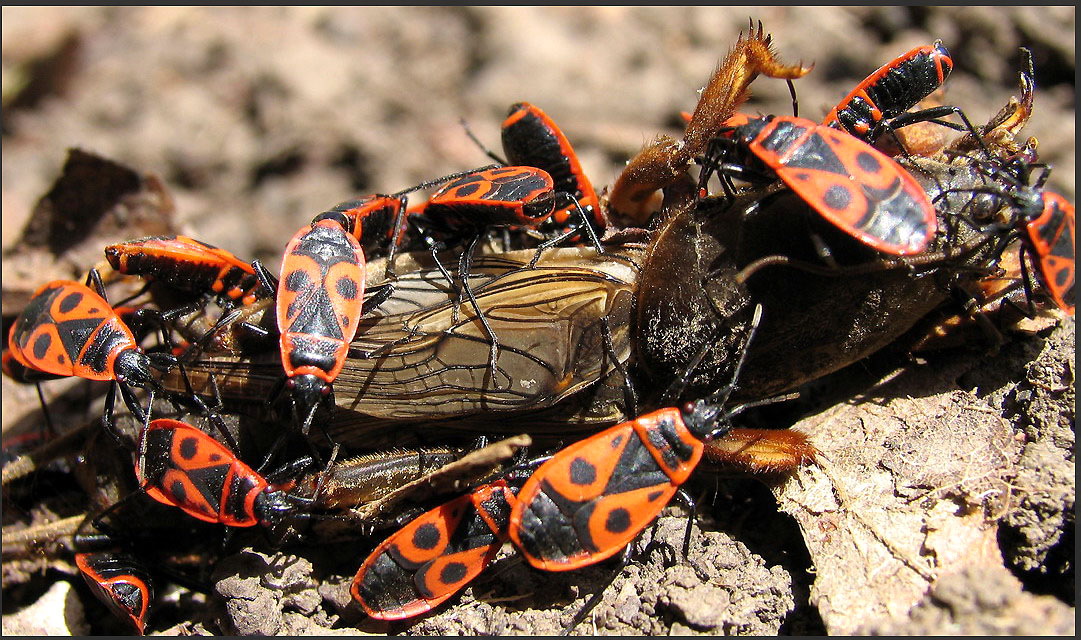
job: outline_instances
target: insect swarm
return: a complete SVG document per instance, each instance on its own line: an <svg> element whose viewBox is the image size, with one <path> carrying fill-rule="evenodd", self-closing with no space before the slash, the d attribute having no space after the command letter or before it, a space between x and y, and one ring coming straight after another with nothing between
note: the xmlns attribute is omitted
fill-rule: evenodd
<svg viewBox="0 0 1081 640"><path fill-rule="evenodd" d="M347 9L223 10L123 9L121 15L148 19L117 21L107 48L86 47L106 37L90 9L68 16L43 9L57 33L64 24L78 28L84 45L80 74L66 93L12 111L3 151L6 166L28 172L41 165L42 143L61 149L72 143L71 128L47 126L59 116L92 133L98 152L162 174L185 201L180 210L196 237L244 256L270 259L300 223L299 212L316 212L351 194L410 184L483 162L466 138L457 144L459 115L493 134L512 100L526 99L558 118L599 189L610 184L621 163L695 98L694 91L744 27L747 11L666 8L653 10L478 9L469 11L373 9L361 19ZM762 16L786 60L815 61L817 70L798 84L802 116L818 120L869 72L911 47L942 37L959 63L949 81L949 102L974 110L974 122L986 119L979 105L998 105L1014 91L1013 65L1001 63L1010 73L997 75L991 67L1014 55L1012 44L966 52L962 35L980 43L979 30L958 8L930 9L917 21L913 12L893 14L901 26L877 10L834 8L820 11L792 9L778 17ZM616 583L596 613L598 631L633 630L666 633L675 625L717 629L726 624L737 633L775 633L787 617L793 629L840 630L836 611L817 612L802 595L788 596L794 579L770 574L795 574L796 592L811 583L799 564L789 573L767 552L744 568L711 574L709 586L742 603L710 616L687 604L704 584L681 569L663 570L660 549L632 582ZM550 593L534 579L532 600L499 601L526 592L498 586L528 576L510 567L501 582L482 584L480 595L500 589L488 602L467 600L444 617L429 618L408 628L413 632L515 630L502 608L537 602L529 624L538 633L559 628L544 617L557 616L573 587L588 596L595 573L555 582ZM1061 129L1074 121L1071 111L1047 99L1039 103L1028 134L1041 138L1043 159L1055 164L1055 189L1072 199L1073 151ZM730 553L737 564L774 544L752 544L751 526L789 531L798 549L800 533L782 518L761 520L759 511L717 509L724 517L743 518L743 530L720 523L695 541L709 542L691 552ZM1048 38L1060 38L1056 25L1072 24L1072 13L1045 7L1044 13L989 11L1018 44L1024 42L1016 25L1022 14L1048 27ZM789 98L782 82L759 79L750 111L789 115ZM18 187L27 206L5 206L5 218L26 211L52 178L51 169L35 182L6 175L5 186ZM1033 380L1053 390L1073 386L1058 358L1037 365ZM101 64L100 56L121 50L140 59L124 80L135 92L116 86L117 64ZM1055 544L1025 543L1024 566L1053 566ZM1072 391L1051 393L1028 383L1024 388L1060 407L1072 402ZM27 58L64 50L58 44L31 45L39 39L23 38ZM820 33L835 33L843 25L844 52L826 51ZM5 11L5 41L17 40L18 11ZM992 87L963 82L976 66L988 69ZM1056 333L1051 348L1072 354L1072 324L1064 337ZM551 39L520 25L552 25L562 47L553 47ZM684 517L662 519L660 539L668 528L680 539ZM621 590L635 593L633 613L618 614ZM169 43L139 33L152 23L168 31ZM920 24L955 24L959 34L932 33ZM36 407L34 397L5 389L5 397ZM468 52L499 51L478 68ZM830 67L849 70L833 81L819 72ZM1024 380L1020 367L1000 367L1013 380ZM1063 60L1047 47L1039 55L1058 66ZM316 90L291 91L281 87L311 87L311 78L323 78ZM1054 92L1062 80L1040 81L1044 91ZM862 622L880 621L882 613L861 612ZM1049 441L1039 426L1028 437ZM255 64L257 73L241 73L239 67ZM127 108L147 119L121 117ZM17 143L31 138L39 142L29 149ZM159 58L164 45L177 56ZM906 42L884 39L905 32ZM350 181L373 173L354 189ZM779 589L754 596L766 584ZM928 396L914 393L914 402L925 403Z"/></svg>

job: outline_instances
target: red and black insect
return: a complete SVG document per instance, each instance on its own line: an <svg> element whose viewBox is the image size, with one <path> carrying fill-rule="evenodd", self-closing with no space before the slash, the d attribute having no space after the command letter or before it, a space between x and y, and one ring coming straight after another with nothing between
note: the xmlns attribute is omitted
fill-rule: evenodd
<svg viewBox="0 0 1081 640"><path fill-rule="evenodd" d="M128 553L107 551L107 552L75 553L75 563L95 596L120 618L129 622L141 636L144 632L146 620L150 605L153 599L153 589L148 570L135 557Z"/></svg>
<svg viewBox="0 0 1081 640"><path fill-rule="evenodd" d="M466 128L467 133L486 154L505 168L514 166L529 167L542 170L552 178L556 201L551 215L531 221L507 222L504 226L525 226L548 240L543 246L550 246L567 239L576 241L581 237L579 233L583 228L595 247L599 248L598 233L607 228L607 220L595 191L584 171L569 141L556 124L539 107L522 101L512 105L501 127L502 145L507 158L501 158L489 149ZM572 223L572 217L578 220Z"/></svg>
<svg viewBox="0 0 1081 640"><path fill-rule="evenodd" d="M1028 246L1033 254L1042 281L1056 304L1070 315L1074 314L1075 241L1074 206L1059 194L1048 191L1022 191L1018 196L1023 217Z"/></svg>
<svg viewBox="0 0 1081 640"><path fill-rule="evenodd" d="M592 184L586 175L568 139L553 121L539 108L527 102L513 104L501 127L502 145L508 161L503 164L521 165L543 169L552 177L556 194L568 194L574 198L564 198L566 202L557 206L548 220L542 225L541 230L566 231L569 227L571 217L581 211L595 232L601 232L607 227L607 222Z"/></svg>
<svg viewBox="0 0 1081 640"><path fill-rule="evenodd" d="M927 195L914 178L893 160L864 142L845 133L805 119L786 116L754 118L746 124L730 129L714 140L699 182L700 192L713 172L720 173L727 194L733 191L727 179L734 177L754 182L771 181L776 176L830 222L864 243L880 251L897 255L908 255L923 251L937 229L936 213Z"/></svg>
<svg viewBox="0 0 1081 640"><path fill-rule="evenodd" d="M1020 178L1026 176L1029 170L1027 163L1007 163L1006 167L1013 167L1019 176L1008 170L990 170L988 176L997 178L1006 184L994 183L985 187L957 190L963 192L989 194L993 199L988 203L972 199L969 204L996 209L1005 201L1012 212L1010 219L1004 223L992 224L992 233L987 236L987 242L998 238L1000 250L1004 250L1015 236L1021 240L1020 268L1027 299L1032 300L1028 262L1024 255L1029 256L1036 267L1037 276L1057 306L1072 316L1074 312L1075 253L1074 206L1059 194L1043 189L1048 173L1044 172L1034 186L1026 186ZM1015 233L999 234L998 230L1011 231ZM944 192L941 197L946 197L949 192Z"/></svg>
<svg viewBox="0 0 1081 640"><path fill-rule="evenodd" d="M70 281L52 281L38 289L10 329L8 345L11 354L18 363L31 369L62 377L75 376L91 380L115 382L106 399L105 424L112 432L112 405L117 387L131 412L141 421L145 416L129 387L158 387L151 374L152 367L163 371L177 365L176 357L166 353L147 354L140 349L132 332L103 297L85 285ZM104 289L95 271L90 278L103 294Z"/></svg>
<svg viewBox="0 0 1081 640"><path fill-rule="evenodd" d="M917 47L892 60L875 71L855 87L823 120L823 125L843 130L856 137L872 143L892 119L906 112L944 83L954 66L952 57L939 40L933 44Z"/></svg>
<svg viewBox="0 0 1081 640"><path fill-rule="evenodd" d="M510 538L533 567L550 571L565 571L595 564L620 552L654 519L680 489L701 460L707 443L727 433L731 427L729 419L751 405L742 405L727 411L724 406L734 388L762 312L758 307L730 384L714 395L682 406L663 408L615 426L557 452L531 475L519 492L510 517Z"/></svg>
<svg viewBox="0 0 1081 640"><path fill-rule="evenodd" d="M111 245L105 248L106 258L114 269L123 274L145 276L162 281L175 288L194 293L212 293L223 307L229 309L237 305L249 305L268 295L259 288L259 282L251 265L242 261L230 252L186 236L156 236Z"/></svg>
<svg viewBox="0 0 1081 640"><path fill-rule="evenodd" d="M727 426L719 428L715 416L722 415L714 404L698 406L690 403L681 409L663 408L616 426L562 450L538 469L519 494L520 500L511 517L511 538L531 564L540 569L552 571L570 570L593 564L615 555L634 539L664 508L700 461L706 439L722 435Z"/></svg>
<svg viewBox="0 0 1081 640"><path fill-rule="evenodd" d="M431 228L454 234L464 230L475 230L498 226L525 226L534 227L550 217L555 207L555 189L552 177L545 170L526 166L510 166L487 169L468 174L444 184L420 209Z"/></svg>
<svg viewBox="0 0 1081 640"><path fill-rule="evenodd" d="M234 527L250 527L260 524L271 528L289 518L306 516L296 507L310 504L310 500L278 490L261 475L235 456L230 450L206 433L181 421L169 419L156 419L149 423L142 436L136 476L141 486L150 497L164 504L174 506L197 519Z"/></svg>
<svg viewBox="0 0 1081 640"><path fill-rule="evenodd" d="M460 497L421 515L378 546L361 565L352 584L351 594L371 617L383 620L398 620L426 613L454 595L491 563L506 539L510 513L515 502L514 489L503 480L480 486L468 495Z"/></svg>
<svg viewBox="0 0 1081 640"><path fill-rule="evenodd" d="M322 217L296 233L286 247L277 288L276 310L281 360L286 374L286 383L298 405L298 417L302 422L301 432L305 433L320 402L330 394L333 382L344 365L350 343L355 335L363 312L365 284L365 256L356 238L338 220Z"/></svg>

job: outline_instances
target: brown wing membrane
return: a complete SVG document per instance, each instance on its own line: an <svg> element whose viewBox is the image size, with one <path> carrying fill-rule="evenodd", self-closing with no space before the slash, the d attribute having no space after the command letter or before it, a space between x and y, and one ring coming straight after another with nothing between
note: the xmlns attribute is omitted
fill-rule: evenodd
<svg viewBox="0 0 1081 640"><path fill-rule="evenodd" d="M366 427L385 427L388 422L428 421L479 414L544 409L597 383L619 368L604 343L605 321L611 329L615 359L620 367L630 359L629 318L640 250L616 247L600 258L590 249L574 248L545 251L535 270L525 268L535 252L523 251L475 260L471 282L479 305L502 345L494 372L488 369L488 340L470 304L456 307L443 275L419 257L419 269L399 278L393 297L362 321L345 366L335 382L335 397L338 407L330 435L347 447L350 439L362 437ZM197 389L208 384L206 373L214 373L223 397L263 402L281 376L280 365L271 357L241 358L235 355L208 354L186 367ZM179 387L182 382L175 376L164 381L168 387Z"/></svg>

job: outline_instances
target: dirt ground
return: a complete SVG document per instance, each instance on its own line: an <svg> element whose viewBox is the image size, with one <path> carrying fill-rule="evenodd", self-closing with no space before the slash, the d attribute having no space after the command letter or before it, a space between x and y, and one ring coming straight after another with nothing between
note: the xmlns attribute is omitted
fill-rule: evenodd
<svg viewBox="0 0 1081 640"><path fill-rule="evenodd" d="M175 229L277 268L282 245L312 214L358 194L391 191L488 162L459 124L462 117L485 144L498 149L500 124L510 104L524 99L542 107L568 135L595 185L610 184L626 160L657 133L679 134L679 111L693 109L700 88L751 17L764 23L783 62L815 63L814 72L797 82L800 115L818 119L871 70L916 45L942 39L956 60L944 97L981 124L1016 92L1020 45L1033 49L1036 84L1035 112L1024 134L1038 137L1041 159L1055 166L1048 185L1074 201L1074 9L1070 7L624 8L37 8L3 7L3 314L13 317L36 286L52 278L70 278L101 259L101 253L76 250L52 261L11 258L38 198L50 188L73 146L159 177L172 199ZM912 359L894 348L833 376L802 402L796 424L823 453L819 463L771 485L743 478L699 478L691 493L708 495L687 560L681 557L686 511L672 506L576 632L615 634L1072 634L1074 630L1074 320L1058 317L1015 333L997 354L958 349ZM451 604L413 623L372 623L348 597L347 586L360 559L339 548L271 556L262 548L232 555L215 567L216 593L208 597L174 587L164 594L153 632L262 633L555 634L612 573L608 564L569 574L540 574L509 553ZM3 633L122 633L63 562L47 560L33 584L4 575ZM760 77L745 110L787 115L793 109L786 84ZM35 395L3 380L4 432L37 409ZM151 234L135 219L115 230L118 240Z"/></svg>

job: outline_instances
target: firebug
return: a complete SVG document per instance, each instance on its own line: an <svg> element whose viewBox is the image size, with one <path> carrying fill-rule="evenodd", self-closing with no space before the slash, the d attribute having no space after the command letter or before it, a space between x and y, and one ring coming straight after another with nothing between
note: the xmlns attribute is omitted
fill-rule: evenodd
<svg viewBox="0 0 1081 640"><path fill-rule="evenodd" d="M922 252L937 229L936 211L919 183L895 161L864 142L841 131L804 119L787 116L765 116L729 130L717 138L699 182L701 189L713 171L753 181L767 181L776 176L830 222L875 249L898 256Z"/></svg>
<svg viewBox="0 0 1081 640"><path fill-rule="evenodd" d="M509 164L533 167L546 171L552 178L556 192L572 195L573 199L557 206L545 226L550 226L560 231L566 231L572 217L579 210L585 214L589 223L595 231L603 231L607 225L600 203L592 184L586 175L569 141L552 119L538 107L526 102L513 104L502 126L502 145Z"/></svg>
<svg viewBox="0 0 1081 640"><path fill-rule="evenodd" d="M266 295L259 290L259 284L253 268L228 251L186 236L156 236L111 245L105 248L106 258L114 269L121 273L159 279L176 288L195 293L212 293L225 309L237 305L249 305Z"/></svg>
<svg viewBox="0 0 1081 640"><path fill-rule="evenodd" d="M158 387L151 374L151 368L165 370L178 364L176 358L168 353L147 354L140 349L130 329L102 296L82 283L61 280L48 283L38 289L16 320L9 333L8 345L11 356L20 364L28 368L58 376L74 376L97 381L114 381L106 400L105 425L112 432L112 403L118 388L131 412L141 421L145 416L129 387ZM95 282L99 291L105 292L95 271L89 279Z"/></svg>
<svg viewBox="0 0 1081 640"><path fill-rule="evenodd" d="M939 40L933 44L917 47L888 62L859 83L823 120L823 125L842 130L872 144L889 120L903 114L943 84L952 70L954 63L949 53Z"/></svg>
<svg viewBox="0 0 1081 640"><path fill-rule="evenodd" d="M274 488L263 476L239 459L227 448L205 432L183 422L170 419L156 419L149 423L141 438L136 476L147 495L161 503L177 507L193 517L207 522L224 524L231 527L274 526L291 516L297 516L297 506L311 501Z"/></svg>
<svg viewBox="0 0 1081 640"><path fill-rule="evenodd" d="M491 563L506 539L510 510L515 502L514 491L504 480L480 486L471 492L423 514L398 531L372 551L358 571L352 584L351 593L371 617L383 620L395 620L416 616L431 610L454 595Z"/></svg>

